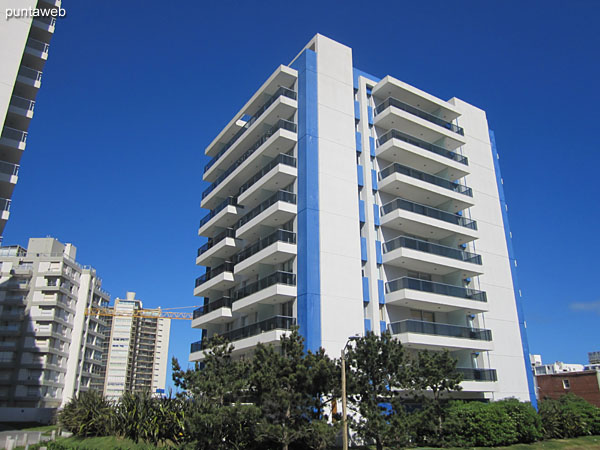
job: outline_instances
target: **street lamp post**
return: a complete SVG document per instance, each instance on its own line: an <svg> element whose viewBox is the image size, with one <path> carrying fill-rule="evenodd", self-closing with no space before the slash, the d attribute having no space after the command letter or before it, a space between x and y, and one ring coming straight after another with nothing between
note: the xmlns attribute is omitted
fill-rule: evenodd
<svg viewBox="0 0 600 450"><path fill-rule="evenodd" d="M345 368L346 354L346 350L351 341L355 340L359 337L355 336L349 338L341 352L341 380L342 402L342 445L343 450L348 450L348 436L347 413L347 404L346 381L346 373Z"/></svg>

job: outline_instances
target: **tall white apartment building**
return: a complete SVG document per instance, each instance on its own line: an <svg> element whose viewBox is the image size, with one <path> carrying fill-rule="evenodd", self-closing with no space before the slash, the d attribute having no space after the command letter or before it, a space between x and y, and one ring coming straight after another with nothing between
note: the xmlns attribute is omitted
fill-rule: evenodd
<svg viewBox="0 0 600 450"><path fill-rule="evenodd" d="M26 249L19 246L0 247L0 421L48 422L54 411L80 392L90 389L101 390L103 385L102 356L105 322L102 317L86 315L87 308L108 306L109 296L101 287L102 282L94 269L76 262L76 248L71 244L63 244L52 238L31 238Z"/></svg>
<svg viewBox="0 0 600 450"><path fill-rule="evenodd" d="M198 251L196 264L206 267L206 273L196 280L195 295L204 298L204 306L195 311L192 326L202 330L202 339L191 346L190 361L202 360L206 338L218 333L233 342L237 356L250 353L258 342L277 344L281 336L297 323L309 349L323 348L336 357L352 335L388 330L411 351L448 349L456 359L465 379L460 397L476 399L518 398L535 402L526 334L498 158L493 132L489 130L485 111L456 98L445 101L390 76L379 78L354 68L351 48L317 34L289 65L280 65L204 151L211 158L204 170L203 179L210 184L203 194L201 206L211 211L200 221L199 234L209 239Z"/></svg>
<svg viewBox="0 0 600 450"><path fill-rule="evenodd" d="M122 396L124 392L139 392L164 393L165 390L170 329L170 319L159 318L161 309L143 310L143 303L135 298L135 292L127 292L126 299L116 299L115 304L112 308L114 315L110 317L106 338L105 361L105 376L104 395L110 399L117 399Z"/></svg>
<svg viewBox="0 0 600 450"><path fill-rule="evenodd" d="M7 17L8 11L38 8L43 11L61 8L61 0L4 0L2 4L0 23L0 237L8 220L12 194L18 179L20 159L26 146L29 124L34 114L35 100L42 81L42 72L48 56L50 41L54 32L56 19L50 16L26 17Z"/></svg>

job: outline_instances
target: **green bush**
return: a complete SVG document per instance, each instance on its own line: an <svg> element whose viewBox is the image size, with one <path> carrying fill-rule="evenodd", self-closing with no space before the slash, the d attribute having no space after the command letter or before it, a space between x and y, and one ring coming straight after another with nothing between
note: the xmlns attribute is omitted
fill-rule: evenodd
<svg viewBox="0 0 600 450"><path fill-rule="evenodd" d="M516 399L509 399L500 401L494 403L504 410L510 418L513 427L516 433L516 442L521 443L531 443L539 440L543 437L541 419L530 403L526 403L520 402Z"/></svg>
<svg viewBox="0 0 600 450"><path fill-rule="evenodd" d="M69 402L58 415L59 423L67 430L78 436L107 436L113 433L115 429L115 414L114 405L105 399L101 393L94 391L88 391L80 394Z"/></svg>
<svg viewBox="0 0 600 450"><path fill-rule="evenodd" d="M600 434L600 409L589 403L583 399L572 394L567 394L556 400L550 399L546 399L539 403L539 413L542 423L544 437L547 439L558 438L558 439L590 435L595 435Z"/></svg>

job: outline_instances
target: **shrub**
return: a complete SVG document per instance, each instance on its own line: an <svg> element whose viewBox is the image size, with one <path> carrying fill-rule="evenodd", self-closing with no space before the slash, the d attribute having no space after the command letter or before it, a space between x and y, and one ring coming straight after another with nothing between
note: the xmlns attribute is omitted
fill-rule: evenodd
<svg viewBox="0 0 600 450"><path fill-rule="evenodd" d="M115 412L114 405L103 397L101 393L94 391L80 393L80 394L69 402L58 415L59 423L67 430L78 436L106 436L114 433L115 417Z"/></svg>
<svg viewBox="0 0 600 450"><path fill-rule="evenodd" d="M572 394L567 394L556 400L550 399L546 399L541 402L539 406L539 413L542 423L544 437L548 439L555 438L566 438L600 434L600 409L589 403L583 399Z"/></svg>
<svg viewBox="0 0 600 450"><path fill-rule="evenodd" d="M521 443L531 443L539 440L543 437L541 420L536 411L530 403L526 403L520 402L516 399L509 399L495 402L494 404L503 409L509 417L516 433L516 442Z"/></svg>

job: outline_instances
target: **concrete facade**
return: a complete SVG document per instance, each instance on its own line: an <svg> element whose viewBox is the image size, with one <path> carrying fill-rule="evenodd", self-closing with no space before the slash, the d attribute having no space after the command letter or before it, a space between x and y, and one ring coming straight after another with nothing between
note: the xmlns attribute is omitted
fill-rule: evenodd
<svg viewBox="0 0 600 450"><path fill-rule="evenodd" d="M109 324L105 338L105 374L104 395L110 399L117 399L122 396L124 392L142 392L163 393L165 389L170 327L170 319L151 318L153 311L159 316L161 310L144 310L146 316L142 317L137 316L143 308L142 302L135 298L135 292L128 292L125 299L116 299L112 309L115 315L109 318Z"/></svg>
<svg viewBox="0 0 600 450"><path fill-rule="evenodd" d="M109 294L101 289L102 282L94 269L76 262L76 248L71 244L63 244L52 238L31 238L26 249L19 246L0 247L0 305L2 309L0 313L0 421L32 421L33 416L42 422L47 420L53 410L63 405L80 392L90 389L98 389L102 384L102 349L106 323L100 316L85 315L86 308L108 306Z"/></svg>
<svg viewBox="0 0 600 450"><path fill-rule="evenodd" d="M529 365L526 331L516 279L516 261L513 252L496 146L484 111L457 98L444 101L388 75L380 80L354 67L350 48L317 34L289 65L281 65L204 151L210 158L202 178L210 184L203 194L201 206L210 211L202 218L198 232L209 239L198 251L196 264L206 267L206 273L197 279L194 294L203 298L204 306L195 311L192 326L202 331L202 339L191 346L190 361L201 361L207 337L220 333L233 342L236 355L250 354L257 342L277 344L280 336L297 323L309 349L323 348L336 358L350 336L388 330L411 351L450 349L464 376L462 397L477 399L517 398L536 402Z"/></svg>
<svg viewBox="0 0 600 450"><path fill-rule="evenodd" d="M27 133L30 122L33 117L37 93L41 86L43 69L48 56L50 41L54 32L56 19L52 17L17 17L8 19L2 16L2 26L0 26L0 193L0 237L10 214L10 206L12 194L18 179L20 161L27 142ZM61 7L61 0L5 0L2 4L3 10L37 8L41 10L56 10Z"/></svg>

